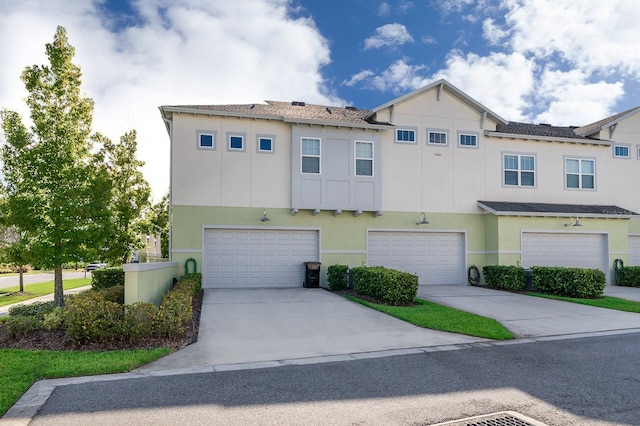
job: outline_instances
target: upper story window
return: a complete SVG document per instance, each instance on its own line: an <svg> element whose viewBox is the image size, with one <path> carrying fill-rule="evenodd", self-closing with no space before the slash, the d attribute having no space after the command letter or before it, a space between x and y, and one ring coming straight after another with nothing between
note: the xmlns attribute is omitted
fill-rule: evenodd
<svg viewBox="0 0 640 426"><path fill-rule="evenodd" d="M244 137L243 135L235 134L229 134L228 137L228 146L229 150L244 150Z"/></svg>
<svg viewBox="0 0 640 426"><path fill-rule="evenodd" d="M615 158L630 158L630 149L629 145L620 145L616 144L613 148Z"/></svg>
<svg viewBox="0 0 640 426"><path fill-rule="evenodd" d="M446 131L434 130L428 130L427 134L428 136L427 140L428 144L439 145L447 145L448 141L447 140L447 133Z"/></svg>
<svg viewBox="0 0 640 426"><path fill-rule="evenodd" d="M355 172L356 176L373 176L373 142L357 141L355 143Z"/></svg>
<svg viewBox="0 0 640 426"><path fill-rule="evenodd" d="M274 136L268 135L257 135L257 151L260 153L274 153L274 140L275 140Z"/></svg>
<svg viewBox="0 0 640 426"><path fill-rule="evenodd" d="M416 143L416 130L414 129L408 129L404 128L402 129L397 129L396 132L396 142L412 143Z"/></svg>
<svg viewBox="0 0 640 426"><path fill-rule="evenodd" d="M577 189L595 189L595 160L593 159L565 158L565 182L566 188Z"/></svg>
<svg viewBox="0 0 640 426"><path fill-rule="evenodd" d="M532 155L510 154L503 154L503 169L504 185L508 186L531 187L535 186L535 157Z"/></svg>
<svg viewBox="0 0 640 426"><path fill-rule="evenodd" d="M215 149L215 132L203 131L197 131L197 148L202 149L211 149L211 150Z"/></svg>
<svg viewBox="0 0 640 426"><path fill-rule="evenodd" d="M478 138L477 134L471 133L460 133L459 136L459 145L463 147L477 147L478 145Z"/></svg>
<svg viewBox="0 0 640 426"><path fill-rule="evenodd" d="M301 172L309 174L320 174L320 161L321 147L319 138L301 138Z"/></svg>

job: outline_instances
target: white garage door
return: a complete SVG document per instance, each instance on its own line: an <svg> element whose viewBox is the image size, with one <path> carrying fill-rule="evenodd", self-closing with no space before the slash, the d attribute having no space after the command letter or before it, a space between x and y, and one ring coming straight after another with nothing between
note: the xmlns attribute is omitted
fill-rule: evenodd
<svg viewBox="0 0 640 426"><path fill-rule="evenodd" d="M442 233L370 231L368 237L367 264L371 266L379 265L411 273L418 274L420 285L433 284L464 284L466 279L465 266L464 240L462 233Z"/></svg>
<svg viewBox="0 0 640 426"><path fill-rule="evenodd" d="M223 229L206 229L204 237L203 262L203 287L210 288L302 287L304 279L303 262L319 260L318 231L288 230L245 230Z"/></svg>
<svg viewBox="0 0 640 426"><path fill-rule="evenodd" d="M606 238L604 234L565 234L543 233L523 233L521 244L522 265L526 267L533 266L554 266L575 267L599 269L606 273L608 269Z"/></svg>
<svg viewBox="0 0 640 426"><path fill-rule="evenodd" d="M640 236L629 236L629 266L640 266Z"/></svg>

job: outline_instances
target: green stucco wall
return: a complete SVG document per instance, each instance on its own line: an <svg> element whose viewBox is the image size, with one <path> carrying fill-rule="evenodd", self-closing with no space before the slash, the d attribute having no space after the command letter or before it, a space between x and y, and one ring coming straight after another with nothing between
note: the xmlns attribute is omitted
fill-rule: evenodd
<svg viewBox="0 0 640 426"><path fill-rule="evenodd" d="M174 262L163 262L161 263L154 263L128 264L124 266L125 274L125 304L132 304L138 302L152 303L158 307L162 300L162 296L172 288L173 279L181 275L178 268L178 264Z"/></svg>

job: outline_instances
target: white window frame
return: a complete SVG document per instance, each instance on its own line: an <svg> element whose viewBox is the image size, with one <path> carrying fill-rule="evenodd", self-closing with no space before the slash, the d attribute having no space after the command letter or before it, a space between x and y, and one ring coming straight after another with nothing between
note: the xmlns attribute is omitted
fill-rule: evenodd
<svg viewBox="0 0 640 426"><path fill-rule="evenodd" d="M631 157L631 146L628 144L614 144L612 150L613 148L613 156L614 158L625 159L630 159ZM627 152L627 155L618 155L616 151L619 148L626 148Z"/></svg>
<svg viewBox="0 0 640 426"><path fill-rule="evenodd" d="M256 137L256 152L259 153L266 153L271 154L275 153L275 135L257 134ZM262 139L270 139L271 141L271 149L269 150L265 150L261 149L261 143L260 143Z"/></svg>
<svg viewBox="0 0 640 426"><path fill-rule="evenodd" d="M596 158L592 157L564 156L564 188L567 190L576 190L595 191L597 187L596 179L597 171ZM567 173L567 160L573 160L578 161L579 169L577 174L579 187L571 187L567 186L567 178L568 174L575 175L577 173ZM582 185L582 176L593 175L593 188L584 188ZM582 173L582 161L591 161L593 164L593 173Z"/></svg>
<svg viewBox="0 0 640 426"><path fill-rule="evenodd" d="M245 151L246 147L246 134L234 132L228 132L227 135L227 150L230 151L237 151L235 152ZM242 147L240 148L235 148L231 147L231 142L232 138L240 138L242 143Z"/></svg>
<svg viewBox="0 0 640 426"><path fill-rule="evenodd" d="M196 148L202 150L215 150L216 148L216 133L215 131L203 130L197 130L196 133L197 133L196 144ZM204 136L211 136L212 140L212 146L203 146L201 142L201 137Z"/></svg>
<svg viewBox="0 0 640 426"><path fill-rule="evenodd" d="M462 132L458 132L458 146L464 148L478 148L479 142L479 134L475 132L461 131ZM470 136L475 138L475 144L473 145L468 145L462 144L462 137L464 136Z"/></svg>
<svg viewBox="0 0 640 426"><path fill-rule="evenodd" d="M401 128L397 128L395 131L395 142L398 143L409 144L414 145L418 143L418 133L417 128L409 127L403 127ZM413 141L401 140L398 137L398 132L402 132L400 131L408 132L412 132L414 140Z"/></svg>
<svg viewBox="0 0 640 426"><path fill-rule="evenodd" d="M502 181L502 186L508 188L536 188L537 184L537 156L532 153L504 152L502 152L501 159ZM517 172L518 184L516 185L506 183L505 173L506 171ZM517 157L517 169L507 169L505 166L505 156L510 156ZM521 167L522 163L520 158L527 157L533 158L533 170L523 170ZM533 185L522 185L522 173L533 173Z"/></svg>
<svg viewBox="0 0 640 426"><path fill-rule="evenodd" d="M301 174L316 175L320 175L322 168L321 162L322 163L321 157L322 147L321 138L313 137L301 137L300 142L300 170ZM314 158L318 158L318 172L303 172L303 159L304 157ZM303 140L313 140L318 141L318 154L303 154Z"/></svg>
<svg viewBox="0 0 640 426"><path fill-rule="evenodd" d="M438 146L448 146L449 144L449 139L448 130L444 129L427 129L427 145ZM431 142L431 134L444 134L445 139L445 143L435 142Z"/></svg>
<svg viewBox="0 0 640 426"><path fill-rule="evenodd" d="M374 143L371 141L367 141L355 140L354 143L354 172L355 176L362 177L374 177L374 156L375 158L374 149ZM371 162L371 175L361 175L357 173L357 164L358 160L365 160ZM359 143L363 144L367 144L371 145L371 158L361 157L357 157L357 146Z"/></svg>

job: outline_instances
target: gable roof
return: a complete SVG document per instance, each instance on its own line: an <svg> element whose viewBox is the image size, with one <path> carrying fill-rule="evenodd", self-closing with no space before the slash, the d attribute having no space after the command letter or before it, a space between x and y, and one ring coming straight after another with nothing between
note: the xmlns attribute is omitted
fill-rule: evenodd
<svg viewBox="0 0 640 426"><path fill-rule="evenodd" d="M377 129L390 127L388 123L373 122L365 119L369 112L368 110L361 110L351 107L339 107L310 104L303 102L297 102L265 101L265 104L242 104L161 106L160 110L167 117L169 113L185 113L233 117L276 120L294 123L302 123Z"/></svg>
<svg viewBox="0 0 640 426"><path fill-rule="evenodd" d="M371 110L365 118L369 118L378 112L394 105L405 101L437 87L440 90L445 90L450 94L480 113L487 113L487 115L490 119L499 123L507 124L509 122L504 119L450 83L444 79L440 79L428 85L409 93L395 99Z"/></svg>
<svg viewBox="0 0 640 426"><path fill-rule="evenodd" d="M521 135L542 136L564 138L572 138L583 139L583 137L577 135L574 130L574 127L553 126L544 124L533 124L514 122L510 122L507 124L497 124L496 132L511 134Z"/></svg>
<svg viewBox="0 0 640 426"><path fill-rule="evenodd" d="M614 205L586 205L539 203L521 202L478 201L477 205L484 210L495 215L506 216L537 216L568 217L572 216L589 217L628 218L639 214Z"/></svg>
<svg viewBox="0 0 640 426"><path fill-rule="evenodd" d="M584 136L588 136L598 132L606 128L616 124L621 121L635 114L640 111L640 106L639 106L595 122L575 129L576 135Z"/></svg>

